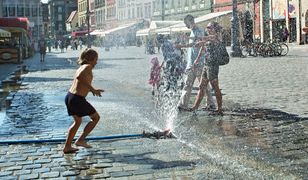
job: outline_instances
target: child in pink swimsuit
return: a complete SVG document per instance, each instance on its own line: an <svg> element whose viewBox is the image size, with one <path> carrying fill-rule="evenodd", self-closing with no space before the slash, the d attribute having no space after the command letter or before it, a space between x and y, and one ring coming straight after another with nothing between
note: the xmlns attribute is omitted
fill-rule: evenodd
<svg viewBox="0 0 308 180"><path fill-rule="evenodd" d="M153 57L150 62L151 62L151 69L149 83L152 87L152 95L154 95L154 89L155 87L158 88L158 86L160 79L160 75L161 65L160 65L157 57Z"/></svg>

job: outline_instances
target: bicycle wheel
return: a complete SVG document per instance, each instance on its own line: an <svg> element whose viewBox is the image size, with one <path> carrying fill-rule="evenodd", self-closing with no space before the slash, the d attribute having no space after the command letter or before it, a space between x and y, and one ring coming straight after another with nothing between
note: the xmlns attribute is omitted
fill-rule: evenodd
<svg viewBox="0 0 308 180"><path fill-rule="evenodd" d="M241 46L242 55L245 57L247 57L249 53L248 48L245 46Z"/></svg>
<svg viewBox="0 0 308 180"><path fill-rule="evenodd" d="M264 57L267 57L268 55L268 45L267 44L264 44L260 45L260 46L258 50L259 54Z"/></svg>
<svg viewBox="0 0 308 180"><path fill-rule="evenodd" d="M289 51L288 45L284 43L281 43L280 46L281 46L281 50L279 51L281 51L280 55L283 56L287 55Z"/></svg>

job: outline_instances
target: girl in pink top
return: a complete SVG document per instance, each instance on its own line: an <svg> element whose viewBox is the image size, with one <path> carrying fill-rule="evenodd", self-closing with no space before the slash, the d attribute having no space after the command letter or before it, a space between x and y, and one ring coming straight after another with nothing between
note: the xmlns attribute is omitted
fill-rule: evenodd
<svg viewBox="0 0 308 180"><path fill-rule="evenodd" d="M151 62L151 69L149 83L152 87L152 95L154 95L154 89L155 87L158 88L158 86L160 79L160 75L161 65L160 65L157 57L153 57L150 62Z"/></svg>

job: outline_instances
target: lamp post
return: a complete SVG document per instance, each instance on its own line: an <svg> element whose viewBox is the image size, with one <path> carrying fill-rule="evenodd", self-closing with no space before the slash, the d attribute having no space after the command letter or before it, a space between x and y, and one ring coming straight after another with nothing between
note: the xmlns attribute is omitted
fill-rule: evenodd
<svg viewBox="0 0 308 180"><path fill-rule="evenodd" d="M232 22L231 31L231 56L234 57L241 57L242 55L242 53L240 47L239 38L238 40L239 34L239 21L237 13L237 0L232 0L233 9L232 10L232 15L231 24Z"/></svg>
<svg viewBox="0 0 308 180"><path fill-rule="evenodd" d="M165 0L161 0L162 4L161 2L162 6L161 7L162 9L162 21L164 21L165 17Z"/></svg>
<svg viewBox="0 0 308 180"><path fill-rule="evenodd" d="M89 4L89 0L87 0L87 9L86 13L87 27L87 34L88 32L87 41L87 47L90 48L91 48L90 35L90 13Z"/></svg>

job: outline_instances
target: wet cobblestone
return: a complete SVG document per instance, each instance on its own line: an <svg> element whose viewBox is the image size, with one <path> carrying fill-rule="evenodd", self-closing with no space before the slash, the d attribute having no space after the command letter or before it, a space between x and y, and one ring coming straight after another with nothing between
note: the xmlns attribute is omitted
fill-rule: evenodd
<svg viewBox="0 0 308 180"><path fill-rule="evenodd" d="M289 70L280 73L279 68L285 69L290 64L288 59L250 59L233 59L229 65L221 69L221 83L226 103L226 109L232 109L231 113L221 118L206 116L206 112L197 112L197 118L192 118L189 114L182 114L180 118L186 119L176 131L180 136L179 140L157 140L139 139L93 142L94 149L81 149L77 154L69 155L62 155L62 145L56 144L39 144L27 146L22 145L0 146L0 179L31 179L35 178L76 179L223 179L304 179L308 176L307 163L308 125L306 117L307 91L306 85L307 77L299 80L300 73L295 73L293 77L285 78L284 73L291 74ZM76 65L66 62L66 54L55 54L54 62L48 62L44 65L28 61L30 73L23 75L22 80L25 85L19 91L10 93L11 101L10 106L6 112L7 117L1 125L0 132L0 139L36 139L65 138L67 127L73 122L66 114L63 102L63 98L70 83ZM147 56L137 57L147 59L143 61L136 61L132 59L127 62L122 59L129 55L118 53L121 57L117 60L113 59L111 54L103 53L106 57L93 73L97 78L95 83L107 89L104 99L89 98L102 114L102 122L93 133L93 135L105 135L117 133L140 132L140 128L146 128L144 124L136 120L146 121L151 116L144 113L137 114L136 108L145 111L151 107L141 107L152 103L149 97L150 91L146 83L148 75L144 68L149 66ZM302 72L307 65L304 61L296 60L291 56L292 62L292 68ZM127 72L122 75L114 76L115 69L120 72ZM132 123L131 119L137 128L124 125ZM242 67L240 71L233 72L237 67ZM258 67L259 71L253 71L252 67ZM137 49L132 49L137 52L131 54L141 54ZM293 92L291 88L297 88L298 92ZM139 62L139 66L130 65ZM115 91L108 93L109 88ZM197 137L201 138L201 142L197 141ZM131 82L126 79L135 79ZM71 53L69 57L76 56ZM121 93L123 97L116 96ZM131 91L138 88L137 92ZM284 86L285 81L289 82ZM270 93L272 87L274 91Z"/></svg>

